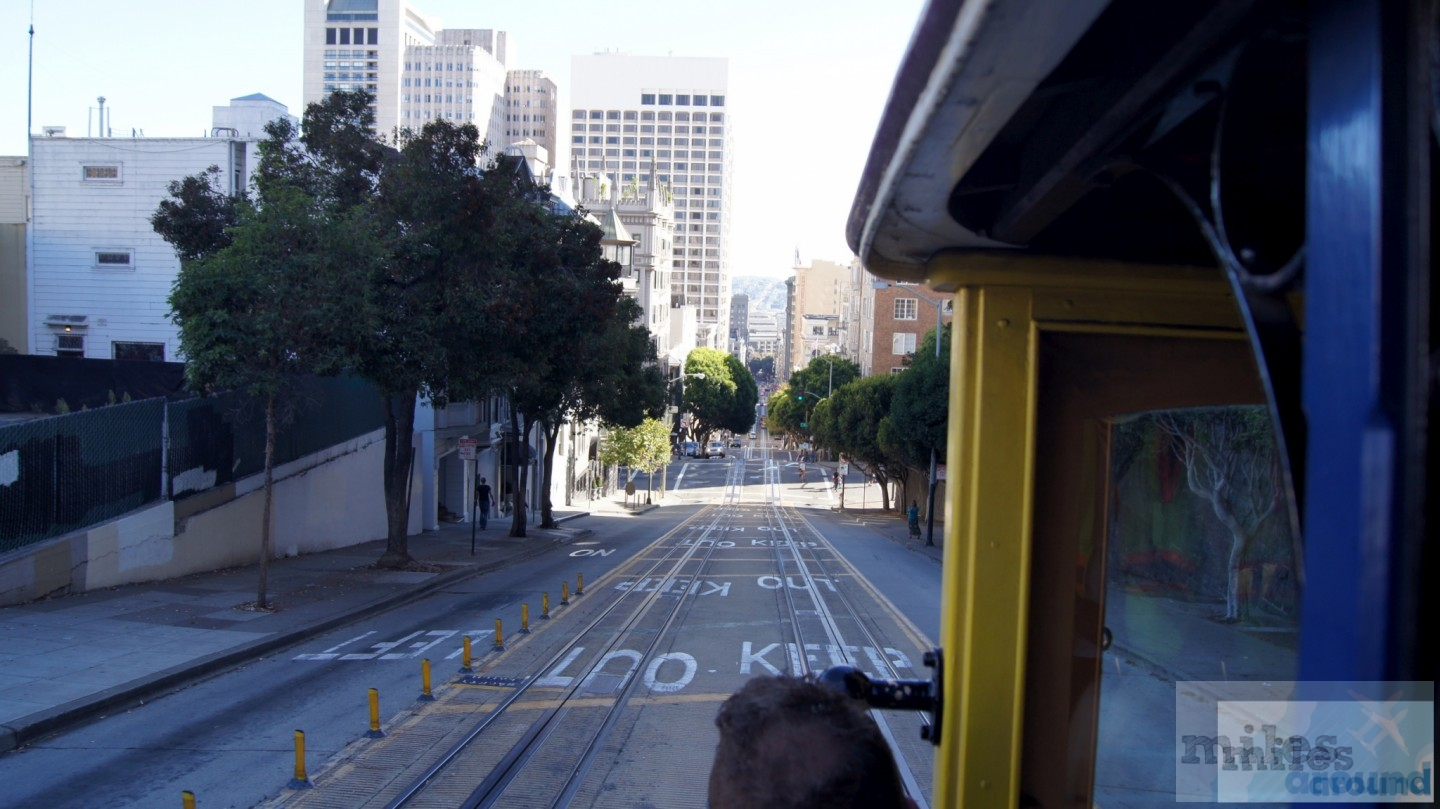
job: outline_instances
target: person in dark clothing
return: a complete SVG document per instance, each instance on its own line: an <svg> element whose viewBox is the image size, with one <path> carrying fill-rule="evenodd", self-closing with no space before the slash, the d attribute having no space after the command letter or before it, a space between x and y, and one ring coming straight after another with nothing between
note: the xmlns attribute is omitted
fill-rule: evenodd
<svg viewBox="0 0 1440 809"><path fill-rule="evenodd" d="M898 766L879 728L862 703L805 677L763 676L753 678L721 705L715 721L720 735L707 788L710 809L765 807L772 809L842 809L852 807L905 809L917 805L906 796Z"/></svg>
<svg viewBox="0 0 1440 809"><path fill-rule="evenodd" d="M481 476L476 486L476 495L475 499L480 529L485 529L488 524L488 519L492 506L496 504L492 488L487 482L485 478Z"/></svg>

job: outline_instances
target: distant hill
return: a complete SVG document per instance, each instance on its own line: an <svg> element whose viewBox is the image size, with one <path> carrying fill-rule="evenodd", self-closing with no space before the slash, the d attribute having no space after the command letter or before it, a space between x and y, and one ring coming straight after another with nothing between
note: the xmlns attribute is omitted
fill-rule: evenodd
<svg viewBox="0 0 1440 809"><path fill-rule="evenodd" d="M743 294L748 296L752 310L781 312L785 310L786 292L785 279L765 276L735 276L731 278L732 294L737 295Z"/></svg>

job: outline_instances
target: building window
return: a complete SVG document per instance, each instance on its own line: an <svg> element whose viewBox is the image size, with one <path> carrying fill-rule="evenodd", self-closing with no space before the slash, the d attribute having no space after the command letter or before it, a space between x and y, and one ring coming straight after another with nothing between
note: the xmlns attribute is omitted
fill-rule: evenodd
<svg viewBox="0 0 1440 809"><path fill-rule="evenodd" d="M118 270L133 270L133 251L126 249L110 249L108 250L95 250L93 257L93 267L97 269Z"/></svg>
<svg viewBox="0 0 1440 809"><path fill-rule="evenodd" d="M676 95L675 101L677 105L686 106L690 105L690 96L687 94Z"/></svg>
<svg viewBox="0 0 1440 809"><path fill-rule="evenodd" d="M721 95L710 95L710 106L715 107L721 107L725 105L725 96ZM713 116L711 120L715 120Z"/></svg>
<svg viewBox="0 0 1440 809"><path fill-rule="evenodd" d="M668 106L673 104L673 96L670 94L659 94L659 104L662 105Z"/></svg>
<svg viewBox="0 0 1440 809"><path fill-rule="evenodd" d="M892 354L900 356L914 353L916 349L916 333L895 333L892 337Z"/></svg>
<svg viewBox="0 0 1440 809"><path fill-rule="evenodd" d="M107 183L118 183L122 180L120 165L84 165L82 169L82 178L84 182Z"/></svg>
<svg viewBox="0 0 1440 809"><path fill-rule="evenodd" d="M55 351L57 357L84 358L84 336L76 334L57 334L56 339L56 346Z"/></svg>
<svg viewBox="0 0 1440 809"><path fill-rule="evenodd" d="M656 101L656 96L652 93L642 93L641 98L641 105L655 105Z"/></svg>
<svg viewBox="0 0 1440 809"><path fill-rule="evenodd" d="M707 106L707 97L703 95L695 95L693 101L694 106Z"/></svg>
<svg viewBox="0 0 1440 809"><path fill-rule="evenodd" d="M912 321L917 319L917 314L918 300L914 298L899 298L894 301L894 311L893 320L901 320Z"/></svg>
<svg viewBox="0 0 1440 809"><path fill-rule="evenodd" d="M116 342L112 342L114 359L119 360L131 360L157 362L164 362L164 343Z"/></svg>

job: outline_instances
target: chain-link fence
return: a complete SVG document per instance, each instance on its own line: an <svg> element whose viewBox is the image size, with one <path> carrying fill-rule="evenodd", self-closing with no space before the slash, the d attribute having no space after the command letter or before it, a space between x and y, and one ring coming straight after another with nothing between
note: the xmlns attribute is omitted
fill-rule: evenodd
<svg viewBox="0 0 1440 809"><path fill-rule="evenodd" d="M0 426L0 554L107 520L166 497L181 497L263 471L265 431L263 408L241 396L227 395L168 403L159 398ZM275 465L290 462L383 427L383 403L377 391L361 378L345 377L303 379L282 407L282 419L276 447Z"/></svg>
<svg viewBox="0 0 1440 809"><path fill-rule="evenodd" d="M162 446L165 399L153 399L20 423L0 428L0 553L121 515L160 498L162 489Z"/></svg>

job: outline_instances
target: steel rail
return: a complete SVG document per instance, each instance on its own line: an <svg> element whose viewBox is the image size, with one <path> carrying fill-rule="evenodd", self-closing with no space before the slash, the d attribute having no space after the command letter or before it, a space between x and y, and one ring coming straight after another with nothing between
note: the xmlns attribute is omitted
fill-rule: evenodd
<svg viewBox="0 0 1440 809"><path fill-rule="evenodd" d="M387 809L402 809L420 795L435 778L443 772L489 727L502 717L509 708L529 691L542 676L579 646L581 641L624 604L631 603L628 591L597 615L563 647L553 655L449 749L430 767L387 805ZM478 793L495 793L496 783L502 779L508 784L520 770L523 764L549 733L544 729L557 723L557 718L584 681L578 678L562 694L557 705L546 710L543 715L511 749L481 785L472 794L472 798ZM670 572L661 578L669 578L691 560L704 545L697 543L686 548L670 547L664 556L653 562L640 578L652 577L664 565L671 563ZM618 628L607 650L613 649L628 628L634 625L662 593L658 588L645 596ZM647 551L669 540L706 512L693 516L648 547ZM702 540L715 531L723 516L717 509L701 533ZM713 556L716 547L712 539L702 566Z"/></svg>

